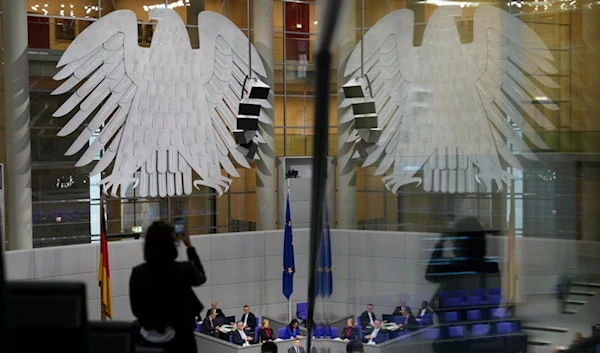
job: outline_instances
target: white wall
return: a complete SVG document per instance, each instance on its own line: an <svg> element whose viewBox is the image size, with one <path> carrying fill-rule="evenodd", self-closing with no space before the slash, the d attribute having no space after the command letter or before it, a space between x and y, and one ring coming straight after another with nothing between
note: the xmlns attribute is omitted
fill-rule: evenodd
<svg viewBox="0 0 600 353"><path fill-rule="evenodd" d="M332 242L334 288L332 296L326 304L325 311L332 314L330 318L361 312L368 302L376 304L376 313L391 312L401 299L406 299L412 307L431 297L437 287L425 281L424 276L432 242L428 238L436 235L422 233L331 230ZM282 319L287 318L287 303L281 292L283 230L194 236L192 241L198 252L208 275L208 282L195 290L205 307L210 307L211 300L217 300L226 314L240 317L244 303L250 305L254 313ZM6 252L6 270L9 279L37 280L69 280L82 281L87 283L89 316L96 320L99 312L99 292L97 274L99 244L87 244ZM520 272L519 283L522 294L552 294L558 275L574 273L577 268L577 242L571 241L529 238L519 238L518 243L521 254L518 264ZM143 262L142 241L109 242L110 263L114 319L133 320L129 305L128 282L132 267ZM294 229L294 240L296 267L294 302L307 300L308 229ZM488 256L504 256L505 238L489 237Z"/></svg>

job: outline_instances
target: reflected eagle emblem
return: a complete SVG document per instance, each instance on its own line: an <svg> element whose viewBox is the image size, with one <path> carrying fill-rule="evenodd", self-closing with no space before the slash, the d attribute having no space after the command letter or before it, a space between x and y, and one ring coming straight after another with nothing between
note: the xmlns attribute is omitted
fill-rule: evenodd
<svg viewBox="0 0 600 353"><path fill-rule="evenodd" d="M547 75L558 73L551 53L539 36L529 27L511 14L492 6L482 6L475 10L473 22L473 43L461 44L455 19L463 14L460 7L441 7L435 10L427 24L421 47L413 46L414 16L412 10L398 10L384 17L367 32L363 39L364 51L364 72L370 83L370 90L377 112L375 127L356 124L347 141L357 147L355 158L365 158L363 166L376 166L375 175L381 175L386 187L395 193L404 185L415 183L426 191L450 193L475 193L479 182L491 192L494 183L499 191L510 183L512 176L504 169L503 164L523 170L522 166L515 154L533 160L538 159L525 141L525 137L539 149L549 148L535 130L539 126L547 130L556 129L545 113L560 109L543 90L558 89L558 85ZM360 80L361 58L361 46L357 45L348 62L345 73L352 80ZM351 108L341 118L341 123L349 123L359 118ZM347 98L342 103L342 108L349 107L366 98Z"/></svg>
<svg viewBox="0 0 600 353"><path fill-rule="evenodd" d="M58 135L66 136L75 132L80 133L65 154L73 155L86 148L75 166L80 167L98 160L90 175L96 175L112 167L109 174L101 179L100 184L105 192L117 196L117 189L133 183L140 197L161 197L193 193L193 187L207 186L214 189L220 194L228 190L232 180L223 175L221 168L229 175L238 177L234 162L246 168L250 167L244 151L231 134L234 132L247 136L252 142L265 143L257 127L248 131L238 130L236 123L240 101L248 98L249 82L266 76L262 62L254 48L251 49L253 74L249 76L249 52L248 39L231 20L216 13L205 11L198 15L200 49L192 49L186 26L175 11L163 8L149 10L149 19L157 22L150 48L139 47L136 15L130 10L115 11L101 18L82 32L67 49L58 64L62 69L53 79L66 81L52 93L57 95L76 90L52 116L59 117L74 113ZM252 100L259 108L258 122L270 124L263 110L271 108L266 98ZM193 180L193 171L198 175L197 180Z"/></svg>

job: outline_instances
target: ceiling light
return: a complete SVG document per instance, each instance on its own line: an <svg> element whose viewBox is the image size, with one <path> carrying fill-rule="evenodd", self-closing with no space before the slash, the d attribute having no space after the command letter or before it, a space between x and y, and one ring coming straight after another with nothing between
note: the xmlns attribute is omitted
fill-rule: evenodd
<svg viewBox="0 0 600 353"><path fill-rule="evenodd" d="M314 25L318 25L318 20L315 20L313 21Z"/></svg>
<svg viewBox="0 0 600 353"><path fill-rule="evenodd" d="M301 23L297 23L296 26L296 28L301 29L302 28L302 24Z"/></svg>

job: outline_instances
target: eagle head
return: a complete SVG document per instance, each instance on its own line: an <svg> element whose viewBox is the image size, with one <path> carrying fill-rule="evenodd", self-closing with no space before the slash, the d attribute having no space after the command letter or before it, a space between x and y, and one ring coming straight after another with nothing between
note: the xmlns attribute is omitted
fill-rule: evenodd
<svg viewBox="0 0 600 353"><path fill-rule="evenodd" d="M166 8L151 8L148 14L149 18L149 21L159 21L167 19L178 19L180 22L181 20L179 16L174 10Z"/></svg>

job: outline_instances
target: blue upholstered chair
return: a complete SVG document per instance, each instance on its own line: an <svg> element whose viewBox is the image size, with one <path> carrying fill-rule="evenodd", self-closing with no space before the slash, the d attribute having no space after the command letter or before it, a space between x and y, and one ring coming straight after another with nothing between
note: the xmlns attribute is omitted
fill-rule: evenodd
<svg viewBox="0 0 600 353"><path fill-rule="evenodd" d="M490 333L490 325L488 324L476 324L471 327L471 335L474 336L484 336Z"/></svg>
<svg viewBox="0 0 600 353"><path fill-rule="evenodd" d="M463 337L464 337L464 327L461 325L457 326L450 326L448 329L448 334L450 338Z"/></svg>
<svg viewBox="0 0 600 353"><path fill-rule="evenodd" d="M482 316L481 314L481 310L470 310L468 311L467 312L467 320L472 321L474 321L481 320Z"/></svg>

